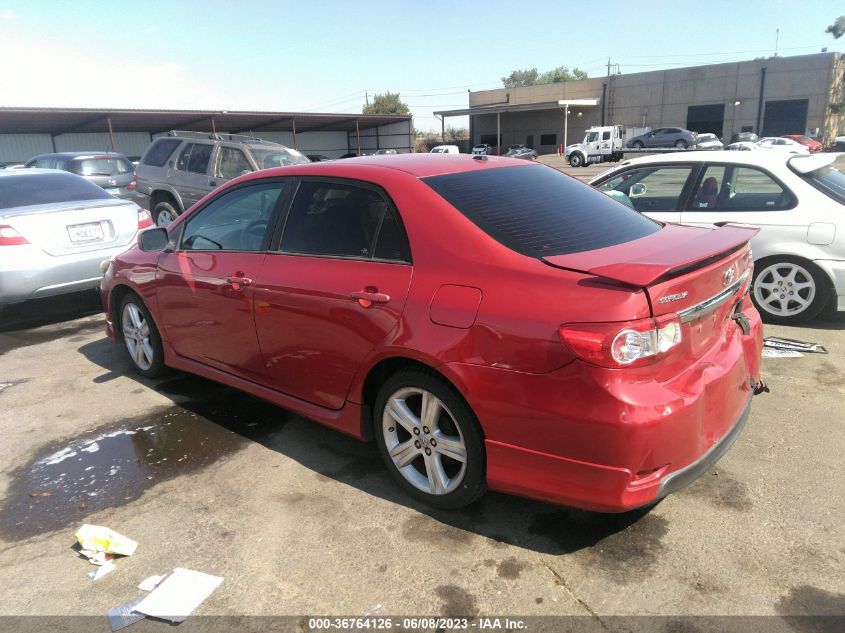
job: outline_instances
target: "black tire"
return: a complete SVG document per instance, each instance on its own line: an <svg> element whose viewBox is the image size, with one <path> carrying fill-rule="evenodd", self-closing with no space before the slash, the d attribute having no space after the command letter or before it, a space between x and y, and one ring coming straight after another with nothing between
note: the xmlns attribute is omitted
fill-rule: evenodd
<svg viewBox="0 0 845 633"><path fill-rule="evenodd" d="M486 459L482 433L474 414L467 404L447 381L433 372L422 369L406 369L396 373L386 380L378 394L373 413L373 429L380 452L389 472L398 485L413 498L434 507L442 509L452 509L465 506L476 500L486 492ZM459 467L460 462L443 456L437 448L431 459L439 457L439 463L450 478L454 478L455 488L448 492L437 494L423 490L414 485L400 470L388 452L388 436L401 444L417 440L403 424L395 423L395 418L385 411L391 397L415 390L427 392L438 399L443 407L436 421L439 431L432 428L430 437L424 434L422 410L417 413L413 395L407 396L406 405L411 412L418 417L420 434L415 436L428 442L446 429L446 436L456 437L464 442L466 460L463 467ZM418 443L417 448L411 451L416 455L403 469L421 482L433 480L420 470L426 469L427 459L422 450L432 455L429 445L422 447Z"/></svg>
<svg viewBox="0 0 845 633"><path fill-rule="evenodd" d="M154 321L143 301L135 293L128 293L121 302L115 327L118 328L134 370L144 378L156 378L166 374L168 370L164 363L164 356L161 338ZM152 352L152 358L149 362L149 366L139 363L130 351L130 345L126 340L124 319L128 318L127 311L130 306L136 308L149 328L147 339Z"/></svg>
<svg viewBox="0 0 845 633"><path fill-rule="evenodd" d="M641 149L645 146L644 145L642 141L634 141L632 144L632 148L637 149Z"/></svg>
<svg viewBox="0 0 845 633"><path fill-rule="evenodd" d="M793 325L805 322L819 315L829 301L832 287L832 282L822 270L810 261L798 257L785 255L765 258L755 262L754 275L750 294L752 301L763 319L767 323L785 325ZM803 269L796 273L796 279L800 284L811 280L813 285L812 299L804 309L788 314L778 314L770 310L765 300L771 295L761 284L778 283L772 270L781 267L777 274L781 275L796 267ZM787 286L783 295L787 302L790 290ZM808 299L810 295L802 295L804 299ZM758 281L761 285L758 289Z"/></svg>
<svg viewBox="0 0 845 633"><path fill-rule="evenodd" d="M583 159L579 153L571 153L569 159L569 163L571 167L576 168L583 166L584 162Z"/></svg>
<svg viewBox="0 0 845 633"><path fill-rule="evenodd" d="M675 146L677 148L681 149L685 149L688 147L688 143L684 140L680 139L676 141Z"/></svg>
<svg viewBox="0 0 845 633"><path fill-rule="evenodd" d="M166 227L169 223L160 224L159 219L162 214L168 215L173 219L179 216L179 212L174 203L169 200L162 200L155 204L152 214L152 219L156 226L161 227Z"/></svg>

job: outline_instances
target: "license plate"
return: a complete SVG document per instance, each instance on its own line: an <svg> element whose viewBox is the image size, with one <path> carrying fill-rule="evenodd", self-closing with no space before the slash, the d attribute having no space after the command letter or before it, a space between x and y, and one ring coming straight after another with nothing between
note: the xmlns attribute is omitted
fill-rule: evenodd
<svg viewBox="0 0 845 633"><path fill-rule="evenodd" d="M67 228L71 242L87 242L101 240L105 237L101 223L88 223L90 224L72 225Z"/></svg>
<svg viewBox="0 0 845 633"><path fill-rule="evenodd" d="M110 194L114 196L118 195L120 193L120 189L118 188L105 188L105 191Z"/></svg>

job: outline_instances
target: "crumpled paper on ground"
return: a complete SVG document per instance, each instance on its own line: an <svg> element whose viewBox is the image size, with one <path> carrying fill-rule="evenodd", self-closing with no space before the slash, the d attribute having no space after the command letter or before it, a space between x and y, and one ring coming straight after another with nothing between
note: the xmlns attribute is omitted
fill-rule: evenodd
<svg viewBox="0 0 845 633"><path fill-rule="evenodd" d="M100 552L125 556L131 556L136 550L138 543L106 527L87 524L83 524L76 533L75 536L83 551ZM93 564L102 564L107 560L103 557L103 561Z"/></svg>

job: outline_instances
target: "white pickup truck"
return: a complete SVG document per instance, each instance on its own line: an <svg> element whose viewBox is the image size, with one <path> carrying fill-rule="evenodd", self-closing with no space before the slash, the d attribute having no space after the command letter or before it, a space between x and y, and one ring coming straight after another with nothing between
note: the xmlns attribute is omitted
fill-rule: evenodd
<svg viewBox="0 0 845 633"><path fill-rule="evenodd" d="M626 135L634 136L639 133L639 128L626 130L622 125L613 125L587 128L583 142L570 145L565 148L565 156L572 167L578 167L594 163L598 163L611 161L616 162L623 158Z"/></svg>

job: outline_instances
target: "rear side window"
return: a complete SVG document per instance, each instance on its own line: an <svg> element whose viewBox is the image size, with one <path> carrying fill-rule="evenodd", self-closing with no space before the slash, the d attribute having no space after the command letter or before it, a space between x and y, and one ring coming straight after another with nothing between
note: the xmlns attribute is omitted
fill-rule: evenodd
<svg viewBox="0 0 845 633"><path fill-rule="evenodd" d="M105 157L101 158L79 159L71 161L71 172L85 176L109 176L125 174L133 171L133 166L127 159L115 157Z"/></svg>
<svg viewBox="0 0 845 633"><path fill-rule="evenodd" d="M554 169L541 166L520 166L429 177L422 180L487 234L509 248L526 256L540 257L581 252L607 247L641 238L660 230L661 225L614 201L604 194Z"/></svg>
<svg viewBox="0 0 845 633"><path fill-rule="evenodd" d="M281 247L282 252L364 259L373 258L409 262L407 240L400 224L382 195L372 190L346 184L323 182L303 182L298 189L286 222Z"/></svg>
<svg viewBox="0 0 845 633"><path fill-rule="evenodd" d="M141 164L159 167L164 166L170 156L176 148L182 142L178 139L160 138L155 141L147 150L141 159Z"/></svg>
<svg viewBox="0 0 845 633"><path fill-rule="evenodd" d="M758 169L745 166L723 165L710 165L703 173L692 197L687 206L687 210L709 210L727 212L768 211L789 209L795 207L795 199L792 193L766 173Z"/></svg>
<svg viewBox="0 0 845 633"><path fill-rule="evenodd" d="M208 164L213 150L213 145L196 143L190 143L182 151L179 157L176 168L181 170L199 174L205 174L208 168Z"/></svg>
<svg viewBox="0 0 845 633"><path fill-rule="evenodd" d="M113 198L100 187L78 176L66 172L58 171L53 174L38 174L0 177L0 209L69 202Z"/></svg>

